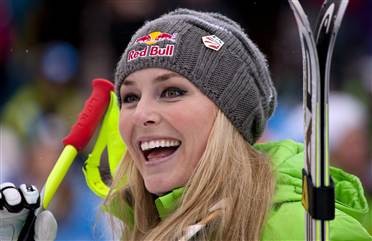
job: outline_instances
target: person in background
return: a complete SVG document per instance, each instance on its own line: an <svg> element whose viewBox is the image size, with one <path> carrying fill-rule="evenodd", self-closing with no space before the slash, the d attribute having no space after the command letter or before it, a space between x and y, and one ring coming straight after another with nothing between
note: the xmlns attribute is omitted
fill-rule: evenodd
<svg viewBox="0 0 372 241"><path fill-rule="evenodd" d="M367 125L367 110L363 103L353 96L349 94L341 92L335 92L331 94L330 107L330 157L332 165L351 173L360 178L362 184L370 207L372 206L372 160L369 156L369 148ZM371 209L363 222L362 222L371 235L372 233L372 213Z"/></svg>

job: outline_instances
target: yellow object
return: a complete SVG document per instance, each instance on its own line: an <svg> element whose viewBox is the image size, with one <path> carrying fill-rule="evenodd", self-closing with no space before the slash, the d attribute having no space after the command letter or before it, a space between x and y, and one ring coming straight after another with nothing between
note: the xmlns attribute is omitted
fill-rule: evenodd
<svg viewBox="0 0 372 241"><path fill-rule="evenodd" d="M308 201L309 203L308 196L308 189L307 178L304 174L303 176L302 187L303 192L302 193L302 204L306 211L308 212L309 210Z"/></svg>
<svg viewBox="0 0 372 241"><path fill-rule="evenodd" d="M93 150L86 161L83 170L88 187L97 195L102 198L106 197L109 191L109 187L103 182L99 167L101 166L101 159L108 158L108 161L111 177L114 176L117 166L124 156L126 151L126 147L120 135L119 128L119 112L120 112L115 93L111 91L110 96L110 103L106 112ZM102 157L107 153L107 157Z"/></svg>
<svg viewBox="0 0 372 241"><path fill-rule="evenodd" d="M47 180L44 188L42 197L43 197L42 203L43 209L47 209L48 206L60 184L64 178L71 165L77 154L78 153L76 148L71 145L66 145L63 150L51 172Z"/></svg>

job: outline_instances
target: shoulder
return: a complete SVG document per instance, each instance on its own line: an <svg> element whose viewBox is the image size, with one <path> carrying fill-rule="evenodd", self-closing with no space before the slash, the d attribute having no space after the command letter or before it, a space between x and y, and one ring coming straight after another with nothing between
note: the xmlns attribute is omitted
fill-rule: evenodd
<svg viewBox="0 0 372 241"><path fill-rule="evenodd" d="M278 205L274 205L268 216L267 220L263 227L262 240L305 240L305 213L300 201L296 202L292 202L282 203ZM372 238L359 222L351 216L336 208L335 219L330 222L330 240L336 241L349 240L372 240Z"/></svg>
<svg viewBox="0 0 372 241"><path fill-rule="evenodd" d="M276 141L272 141L264 143L257 143L253 146L259 151L263 152L272 157L289 157L299 153L303 152L303 143L296 142L290 139L283 139L285 140Z"/></svg>
<svg viewBox="0 0 372 241"><path fill-rule="evenodd" d="M284 139L286 140L275 141L263 143L254 144L254 148L270 157L274 170L282 172L283 168L293 167L295 170L302 169L303 165L304 155L304 148L303 143L297 142L290 139Z"/></svg>
<svg viewBox="0 0 372 241"><path fill-rule="evenodd" d="M304 162L303 144L289 140L270 142L262 144L256 144L254 148L268 155L271 159L276 180L276 187L273 199L273 204L264 227L263 240L303 240L305 236L304 231L305 213L301 203L302 195L302 170ZM365 198L363 194L363 189L358 178L339 169L332 167L330 171L335 183L336 203L336 215L335 220L331 221L331 240L372 240L372 239L360 223L361 217L365 216L368 210L368 206Z"/></svg>

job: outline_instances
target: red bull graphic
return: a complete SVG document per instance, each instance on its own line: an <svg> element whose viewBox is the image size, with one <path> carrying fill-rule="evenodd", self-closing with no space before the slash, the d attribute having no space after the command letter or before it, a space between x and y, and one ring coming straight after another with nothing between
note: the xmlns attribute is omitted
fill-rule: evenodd
<svg viewBox="0 0 372 241"><path fill-rule="evenodd" d="M145 43L151 40L151 36L147 35L145 36L143 36L136 39L135 43Z"/></svg>
<svg viewBox="0 0 372 241"><path fill-rule="evenodd" d="M159 32L151 32L150 34L143 36L140 37L135 40L135 44L139 43L143 43L148 45L152 45L160 41L166 41L164 40L175 42L176 40L177 33L170 34L170 33L161 32L157 31Z"/></svg>
<svg viewBox="0 0 372 241"><path fill-rule="evenodd" d="M156 45L150 46L146 46L144 49L140 50L132 50L128 52L127 61L129 62L135 60L139 58L150 57L164 56L166 57L173 56L174 50L175 45L171 44L167 44L164 48L162 48Z"/></svg>

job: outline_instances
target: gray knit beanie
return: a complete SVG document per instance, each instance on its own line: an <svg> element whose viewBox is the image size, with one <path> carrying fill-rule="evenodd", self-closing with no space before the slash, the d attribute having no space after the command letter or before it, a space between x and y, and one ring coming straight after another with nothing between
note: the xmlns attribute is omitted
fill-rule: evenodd
<svg viewBox="0 0 372 241"><path fill-rule="evenodd" d="M153 20L145 23L133 36L121 58L117 67L115 79L119 102L121 104L119 89L124 79L130 74L141 69L154 67L168 69L184 76L196 86L217 105L250 144L255 143L262 133L265 127L267 119L272 115L276 105L276 91L271 80L266 61L264 56L236 22L218 13L201 12L185 9L178 9Z"/></svg>

